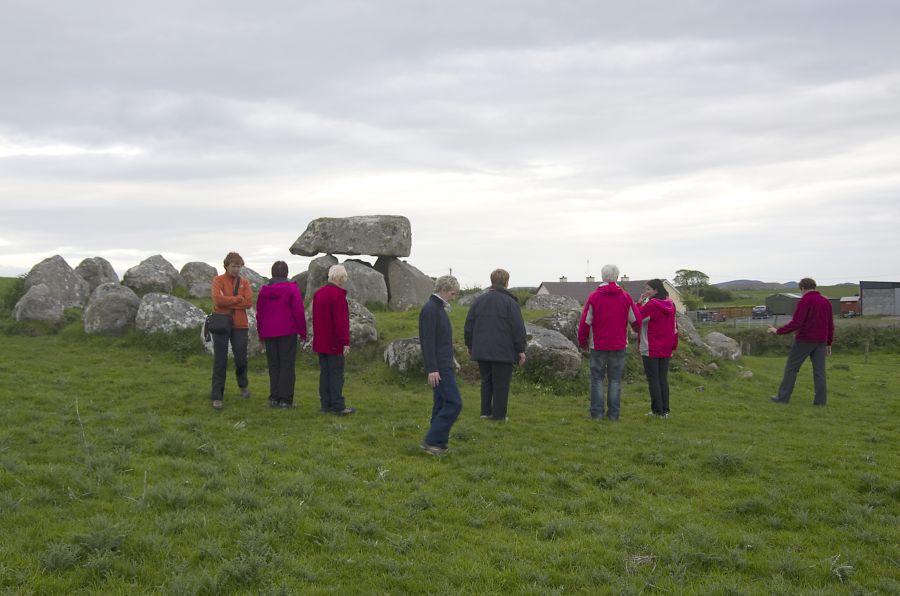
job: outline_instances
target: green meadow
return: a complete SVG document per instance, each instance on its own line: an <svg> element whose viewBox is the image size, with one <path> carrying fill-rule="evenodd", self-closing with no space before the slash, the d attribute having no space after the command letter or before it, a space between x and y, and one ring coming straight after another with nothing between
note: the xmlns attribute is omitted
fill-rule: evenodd
<svg viewBox="0 0 900 596"><path fill-rule="evenodd" d="M451 435L450 453L436 459L418 449L430 416L431 394L423 374L403 377L387 369L380 356L388 340L415 335L417 313L376 312L381 344L354 350L348 358L346 396L358 414L340 418L318 413L316 360L308 352L298 356L297 409L268 409L265 356L250 359L251 399L241 400L231 370L222 413L211 410L208 397L212 358L202 353L195 333L165 338L130 335L120 338L85 336L76 310L58 327L12 323L7 309L0 318L4 348L0 363L0 592L11 594L459 594L500 593L523 594L900 594L900 358L896 351L840 349L828 361L829 405L814 409L809 364L802 371L792 402L786 406L769 403L783 372L784 350L719 364L713 373L695 375L686 359L671 374L672 418L652 419L636 356L631 354L620 423L594 422L587 418L588 378L559 384L516 373L505 425L479 419L477 369L464 361L461 336L465 307L452 311L459 352L464 410Z"/></svg>

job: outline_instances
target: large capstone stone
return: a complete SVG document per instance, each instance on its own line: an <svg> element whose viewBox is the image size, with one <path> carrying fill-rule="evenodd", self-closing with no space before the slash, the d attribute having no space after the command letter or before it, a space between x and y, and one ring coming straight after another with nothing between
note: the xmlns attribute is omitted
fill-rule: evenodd
<svg viewBox="0 0 900 596"><path fill-rule="evenodd" d="M402 373L421 373L424 369L424 363L419 337L412 337L393 341L389 343L384 352L384 360L388 367Z"/></svg>
<svg viewBox="0 0 900 596"><path fill-rule="evenodd" d="M136 317L142 300L129 288L118 283L105 283L97 287L92 294L83 314L84 328L85 333L91 335L122 335L135 325Z"/></svg>
<svg viewBox="0 0 900 596"><path fill-rule="evenodd" d="M90 296L90 286L82 277L75 272L61 256L55 255L35 265L26 276L24 286L26 292L34 286L43 284L54 297L61 302L64 308L77 307L82 307Z"/></svg>
<svg viewBox="0 0 900 596"><path fill-rule="evenodd" d="M99 286L106 283L113 283L118 284L120 280L112 265L105 259L101 257L85 258L75 269L75 272L88 283L91 293Z"/></svg>
<svg viewBox="0 0 900 596"><path fill-rule="evenodd" d="M314 256L320 253L355 255L390 256L401 257L409 256L411 247L411 229L409 220L404 216L382 215L373 215L342 218L319 218L309 223L307 229L290 248L290 253L305 256Z"/></svg>
<svg viewBox="0 0 900 596"><path fill-rule="evenodd" d="M357 260L347 260L343 264L348 273L348 279L346 285L348 296L362 304L371 303L379 303L386 306L388 302L387 286L383 275L368 264Z"/></svg>
<svg viewBox="0 0 900 596"><path fill-rule="evenodd" d="M376 342L378 338L376 323L373 313L360 303L352 299L348 299L349 322L350 332L350 343L351 347L355 347ZM313 310L311 303L305 312L307 321L308 347L312 345L312 340L314 331L313 326Z"/></svg>
<svg viewBox="0 0 900 596"><path fill-rule="evenodd" d="M548 315L534 320L532 324L548 329L559 332L572 342L577 345L578 341L578 330L581 314L580 310L571 310L555 311Z"/></svg>
<svg viewBox="0 0 900 596"><path fill-rule="evenodd" d="M181 269L180 274L187 288L189 296L197 298L209 298L211 294L212 279L217 276L217 271L213 266L203 262L188 262Z"/></svg>
<svg viewBox="0 0 900 596"><path fill-rule="evenodd" d="M266 279L258 273L246 266L241 268L240 275L243 278L247 279L255 296L258 293L261 287L267 283Z"/></svg>
<svg viewBox="0 0 900 596"><path fill-rule="evenodd" d="M531 310L551 310L556 311L581 310L582 306L580 302L576 299L568 296L545 294L540 294L530 297L526 302L525 308Z"/></svg>
<svg viewBox="0 0 900 596"><path fill-rule="evenodd" d="M527 337L526 352L526 362L522 371L530 378L536 380L549 380L572 379L578 376L581 369L582 358L577 346L559 332L528 324L526 328Z"/></svg>
<svg viewBox="0 0 900 596"><path fill-rule="evenodd" d="M421 307L433 292L434 288L434 280L413 266L394 257L380 257L375 264L375 269L383 275L388 288L388 307L392 310L399 311Z"/></svg>
<svg viewBox="0 0 900 596"><path fill-rule="evenodd" d="M264 343L259 339L257 322L255 314L255 309L251 308L246 311L249 327L248 338L248 356L254 356L263 352L265 348ZM211 334L208 342L201 325L200 335L204 348L210 355L214 354L214 347ZM228 344L228 356L233 358L233 352L230 341Z"/></svg>
<svg viewBox="0 0 900 596"><path fill-rule="evenodd" d="M328 283L328 272L331 266L339 264L337 258L329 254L313 259L308 266L306 291L303 293L305 297L311 300L317 290Z"/></svg>
<svg viewBox="0 0 900 596"><path fill-rule="evenodd" d="M135 321L136 329L146 333L171 333L177 331L201 327L205 320L206 315L201 309L187 301L168 294L153 292L144 295L139 306Z"/></svg>
<svg viewBox="0 0 900 596"><path fill-rule="evenodd" d="M713 355L720 358L726 358L730 360L736 360L740 358L742 354L739 343L735 340L719 332L711 332L705 336L706 345Z"/></svg>
<svg viewBox="0 0 900 596"><path fill-rule="evenodd" d="M126 271L122 283L132 289L139 295L150 293L171 293L177 287L185 287L184 281L173 265L160 255L154 255Z"/></svg>
<svg viewBox="0 0 900 596"><path fill-rule="evenodd" d="M64 310L64 305L57 295L45 284L40 283L31 286L13 308L12 315L15 321L34 320L43 320L57 322L62 321Z"/></svg>

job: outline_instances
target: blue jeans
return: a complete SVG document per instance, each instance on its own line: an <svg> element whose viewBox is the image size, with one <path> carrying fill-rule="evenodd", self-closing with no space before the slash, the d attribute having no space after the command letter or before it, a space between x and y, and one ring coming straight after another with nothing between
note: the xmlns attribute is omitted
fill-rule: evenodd
<svg viewBox="0 0 900 596"><path fill-rule="evenodd" d="M424 439L426 444L446 449L449 438L450 429L457 419L462 409L462 402L460 393L457 386L453 369L438 369L441 379L437 387L433 388L433 406L431 418L431 425Z"/></svg>
<svg viewBox="0 0 900 596"><path fill-rule="evenodd" d="M602 418L604 414L604 377L608 375L607 409L606 415L609 420L618 420L620 411L621 381L623 373L626 353L626 349L609 351L591 349L590 356L590 414L592 418Z"/></svg>

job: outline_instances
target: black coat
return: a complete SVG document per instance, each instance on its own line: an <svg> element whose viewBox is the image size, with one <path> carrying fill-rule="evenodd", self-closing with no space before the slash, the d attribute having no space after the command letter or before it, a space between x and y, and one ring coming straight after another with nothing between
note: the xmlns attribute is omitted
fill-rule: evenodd
<svg viewBox="0 0 900 596"><path fill-rule="evenodd" d="M474 301L469 310L465 324L465 343L473 360L480 361L510 363L518 363L518 353L525 353L526 341L526 333L524 321L517 300L504 288L493 287Z"/></svg>

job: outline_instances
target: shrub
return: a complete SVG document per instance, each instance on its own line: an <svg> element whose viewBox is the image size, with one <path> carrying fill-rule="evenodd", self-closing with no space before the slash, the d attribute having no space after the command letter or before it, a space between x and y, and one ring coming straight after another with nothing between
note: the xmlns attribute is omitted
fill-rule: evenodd
<svg viewBox="0 0 900 596"><path fill-rule="evenodd" d="M733 296L730 291L713 286L706 286L700 289L701 296L708 302L725 302L733 300Z"/></svg>
<svg viewBox="0 0 900 596"><path fill-rule="evenodd" d="M25 295L25 276L20 276L15 278L0 298L0 308L5 315L10 315L12 310L17 302Z"/></svg>

